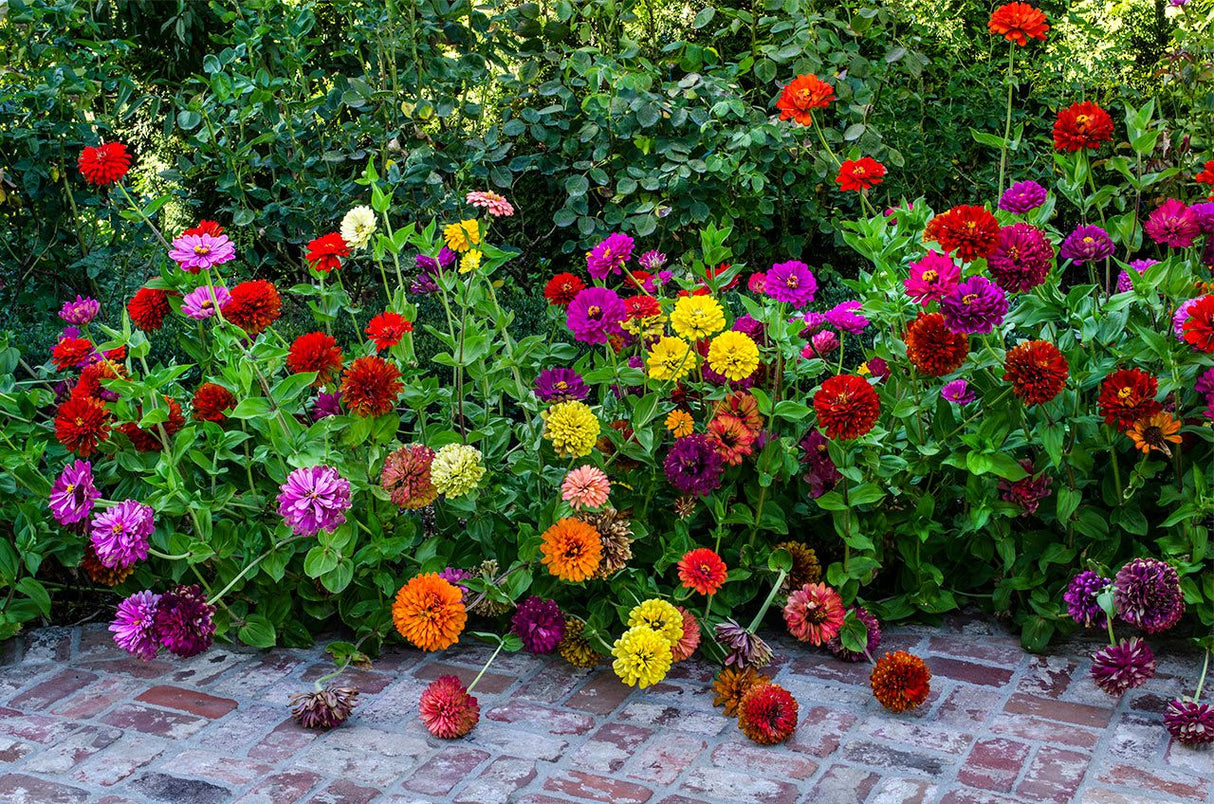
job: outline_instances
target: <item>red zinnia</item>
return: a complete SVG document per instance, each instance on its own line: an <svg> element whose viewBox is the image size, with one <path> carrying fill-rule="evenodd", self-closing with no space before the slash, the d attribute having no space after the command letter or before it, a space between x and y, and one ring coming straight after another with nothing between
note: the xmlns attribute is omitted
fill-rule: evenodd
<svg viewBox="0 0 1214 804"><path fill-rule="evenodd" d="M72 396L60 406L57 412L55 423L56 438L65 448L83 457L87 457L94 452L99 444L106 440L110 429L109 412L101 401L90 397Z"/></svg>
<svg viewBox="0 0 1214 804"><path fill-rule="evenodd" d="M93 344L90 340L82 338L63 338L57 342L52 351L52 361L58 370L63 371L81 366L95 350Z"/></svg>
<svg viewBox="0 0 1214 804"><path fill-rule="evenodd" d="M628 320L636 320L661 315L661 305L655 297L643 295L626 298L624 302Z"/></svg>
<svg viewBox="0 0 1214 804"><path fill-rule="evenodd" d="M419 700L419 710L420 718L426 727L434 736L444 739L453 739L463 737L469 733L479 720L479 707L477 699L470 694L458 677L451 675L439 676L424 690Z"/></svg>
<svg viewBox="0 0 1214 804"><path fill-rule="evenodd" d="M908 360L914 367L927 376L938 377L951 373L963 364L968 354L969 346L968 335L947 330L942 313L921 313L909 326L905 338Z"/></svg>
<svg viewBox="0 0 1214 804"><path fill-rule="evenodd" d="M342 351L333 337L323 332L312 332L298 337L291 346L287 356L286 363L288 370L294 373L316 372L317 376L313 382L312 386L321 386L333 379L342 367L343 357Z"/></svg>
<svg viewBox="0 0 1214 804"><path fill-rule="evenodd" d="M1000 227L995 217L983 207L971 205L959 205L932 218L926 226L923 239L936 241L948 252L956 251L956 255L965 262L989 256L998 245Z"/></svg>
<svg viewBox="0 0 1214 804"><path fill-rule="evenodd" d="M1011 2L997 8L992 14L988 23L988 29L993 35L1001 36L1022 47L1027 45L1028 37L1044 41L1050 27L1046 22L1046 15L1030 4L1022 2Z"/></svg>
<svg viewBox="0 0 1214 804"><path fill-rule="evenodd" d="M1158 383L1156 378L1145 372L1135 368L1116 370L1102 381L1098 402L1099 411L1107 424L1114 425L1124 433L1138 420L1148 418L1162 410L1162 405L1154 399L1158 391Z"/></svg>
<svg viewBox="0 0 1214 804"><path fill-rule="evenodd" d="M784 88L775 105L780 112L780 120L787 120L791 119L802 125L808 126L812 124L812 110L827 107L835 98L832 86L811 74L796 77Z"/></svg>
<svg viewBox="0 0 1214 804"><path fill-rule="evenodd" d="M88 183L98 186L108 185L124 177L129 170L131 158L125 145L120 143L106 143L99 146L90 146L83 149L79 157L78 164L82 175Z"/></svg>
<svg viewBox="0 0 1214 804"><path fill-rule="evenodd" d="M871 674L870 681L874 696L888 711L898 713L915 708L925 702L930 693L931 672L921 658L903 651L886 652L877 662Z"/></svg>
<svg viewBox="0 0 1214 804"><path fill-rule="evenodd" d="M1014 393L1028 406L1047 403L1063 390L1068 376L1069 366L1061 351L1052 343L1042 340L1021 342L1006 354L1004 379L1012 384Z"/></svg>
<svg viewBox="0 0 1214 804"><path fill-rule="evenodd" d="M813 401L818 420L829 439L854 439L868 433L878 420L880 409L879 399L876 393L861 376L846 374L828 378L816 393Z"/></svg>
<svg viewBox="0 0 1214 804"><path fill-rule="evenodd" d="M192 400L191 406L193 411L192 415L195 420L222 423L227 417L225 411L236 406L236 400L233 394L227 389L213 382L204 382L197 388Z"/></svg>
<svg viewBox="0 0 1214 804"><path fill-rule="evenodd" d="M223 234L224 228L216 222L209 220L201 220L197 226L186 229L181 234L181 236L194 235L208 235L212 237L217 237Z"/></svg>
<svg viewBox="0 0 1214 804"><path fill-rule="evenodd" d="M847 160L842 163L835 181L840 185L842 191L861 191L869 189L883 181L882 177L887 173L884 165L869 157L863 157L858 160Z"/></svg>
<svg viewBox="0 0 1214 804"><path fill-rule="evenodd" d="M1054 145L1057 150L1071 152L1097 148L1112 139L1113 133L1113 121L1107 112L1095 103L1088 101L1076 103L1060 111L1053 128Z"/></svg>
<svg viewBox="0 0 1214 804"><path fill-rule="evenodd" d="M230 292L230 298L221 309L224 318L242 329L251 336L255 337L277 320L281 313L281 298L275 286L266 280L259 279L238 284Z"/></svg>
<svg viewBox="0 0 1214 804"><path fill-rule="evenodd" d="M116 379L122 377L125 372L121 365L110 359L105 359L84 367L81 371L80 376L72 392L72 396L80 396L93 398L104 402L103 394L105 390L100 381L107 379Z"/></svg>
<svg viewBox="0 0 1214 804"><path fill-rule="evenodd" d="M577 295L581 291L585 289L585 283L577 276L568 272L555 275L547 283L544 290L544 295L550 305L558 305L562 307L567 307Z"/></svg>
<svg viewBox="0 0 1214 804"><path fill-rule="evenodd" d="M1181 326L1184 340L1203 352L1214 352L1214 295L1206 295L1197 300L1189 309L1188 317Z"/></svg>
<svg viewBox="0 0 1214 804"><path fill-rule="evenodd" d="M1203 165L1203 170L1194 177L1197 183L1210 185L1214 188L1214 160L1209 160ZM1213 188L1208 198L1214 202L1214 190Z"/></svg>
<svg viewBox="0 0 1214 804"><path fill-rule="evenodd" d="M401 315L391 311L386 311L370 319L365 331L367 335L376 345L377 351L381 351L399 343L405 334L413 331L413 324Z"/></svg>
<svg viewBox="0 0 1214 804"><path fill-rule="evenodd" d="M391 411L399 394L403 389L403 383L399 380L400 372L395 365L377 356L366 356L355 359L346 370L341 387L341 400L351 412L364 417L382 415Z"/></svg>
<svg viewBox="0 0 1214 804"><path fill-rule="evenodd" d="M796 730L799 712L797 701L790 693L778 684L768 683L754 686L744 695L737 709L739 727L748 738L761 745L772 745L786 740Z"/></svg>
<svg viewBox="0 0 1214 804"><path fill-rule="evenodd" d="M686 553L677 564L678 574L684 588L693 589L703 595L714 595L721 587L727 579L727 567L719 555L709 548L696 548Z"/></svg>
<svg viewBox="0 0 1214 804"><path fill-rule="evenodd" d="M146 332L157 331L163 326L163 321L171 310L168 298L170 291L145 287L139 290L127 304L128 313L133 324L139 329Z"/></svg>
<svg viewBox="0 0 1214 804"><path fill-rule="evenodd" d="M166 438L171 438L184 427L185 420L179 403L166 395L163 400L168 404L169 418L163 422L144 428L139 427L138 422L130 422L122 424L120 429L132 443L139 452L155 452L162 451L165 446L161 438L161 427ZM141 404L137 409L141 419L143 414L143 408Z"/></svg>
<svg viewBox="0 0 1214 804"><path fill-rule="evenodd" d="M348 245L339 233L330 233L308 242L308 250L306 257L312 268L325 273L340 268L341 264L340 258L349 256L350 252Z"/></svg>

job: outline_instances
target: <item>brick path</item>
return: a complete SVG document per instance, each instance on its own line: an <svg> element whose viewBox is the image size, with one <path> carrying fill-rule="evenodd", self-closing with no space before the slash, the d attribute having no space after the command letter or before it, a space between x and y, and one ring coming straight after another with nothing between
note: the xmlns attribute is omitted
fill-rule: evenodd
<svg viewBox="0 0 1214 804"><path fill-rule="evenodd" d="M468 681L487 652L471 645L436 656L407 651L386 655L372 671L348 674L364 691L363 703L346 726L322 735L301 730L290 720L285 699L329 668L319 650L254 652L220 646L193 660L138 662L115 650L103 626L37 631L22 645L7 645L10 662L0 668L0 802L314 802L520 802L524 804L748 802L1083 802L1107 804L1153 801L1214 803L1214 753L1170 745L1159 718L1164 705L1196 671L1194 656L1161 655L1159 678L1114 703L1087 680L1086 644L1071 643L1050 658L1022 654L1014 638L985 622L956 619L941 627L891 628L882 647L914 649L926 657L934 674L930 704L918 714L895 716L882 711L866 690L867 669L781 642L776 679L800 700L802 720L793 742L769 749L754 746L710 704L711 666L693 661L677 666L668 681L641 694L619 686L606 667L582 672L550 658L502 655L477 688L483 719L468 739L447 743L430 737L415 717L418 697L428 680L455 670Z"/></svg>

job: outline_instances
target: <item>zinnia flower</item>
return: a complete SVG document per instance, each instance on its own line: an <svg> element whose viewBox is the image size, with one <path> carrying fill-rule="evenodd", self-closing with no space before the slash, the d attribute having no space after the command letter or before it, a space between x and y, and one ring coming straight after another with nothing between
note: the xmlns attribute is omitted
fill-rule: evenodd
<svg viewBox="0 0 1214 804"><path fill-rule="evenodd" d="M369 243L372 235L378 226L375 212L368 206L362 205L351 208L343 218L340 225L340 237L349 248L356 249L364 249Z"/></svg>
<svg viewBox="0 0 1214 804"><path fill-rule="evenodd" d="M1166 562L1152 558L1136 558L1124 565L1114 578L1116 612L1121 619L1149 633L1157 633L1173 627L1183 615L1185 605L1176 569Z"/></svg>
<svg viewBox="0 0 1214 804"><path fill-rule="evenodd" d="M993 35L1000 36L1022 47L1026 46L1030 37L1044 42L1049 26L1046 22L1046 15L1030 4L1022 2L1009 2L995 9L988 22L988 29Z"/></svg>
<svg viewBox="0 0 1214 804"><path fill-rule="evenodd" d="M1097 104L1089 101L1075 103L1060 111L1053 127L1054 147L1060 151L1071 152L1097 148L1113 138L1113 122L1108 113Z"/></svg>
<svg viewBox="0 0 1214 804"><path fill-rule="evenodd" d="M168 298L170 292L165 290L144 287L137 291L127 305L127 310L133 325L144 332L157 331L162 327L165 318L171 310Z"/></svg>
<svg viewBox="0 0 1214 804"><path fill-rule="evenodd" d="M65 322L81 326L86 325L96 318L100 310L100 303L96 300L78 295L74 301L65 301L58 315Z"/></svg>
<svg viewBox="0 0 1214 804"><path fill-rule="evenodd" d="M475 489L485 473L482 463L482 453L476 448L461 444L448 444L439 449L433 459L430 469L432 481L437 491L449 498L459 497Z"/></svg>
<svg viewBox="0 0 1214 804"><path fill-rule="evenodd" d="M805 359L820 358L825 358L840 348L841 344L839 337L833 330L823 330L814 334L807 345L802 349L801 354Z"/></svg>
<svg viewBox="0 0 1214 804"><path fill-rule="evenodd" d="M764 275L762 292L776 301L789 304L795 309L799 309L813 301L817 288L816 278L805 263L794 260L775 264Z"/></svg>
<svg viewBox="0 0 1214 804"><path fill-rule="evenodd" d="M201 235L205 234L217 237L224 234L224 228L217 222L212 220L202 219L197 226L188 228L182 231L180 235Z"/></svg>
<svg viewBox="0 0 1214 804"><path fill-rule="evenodd" d="M1079 573L1071 580L1063 597L1069 615L1073 621L1084 627L1094 627L1102 629L1107 628L1107 615L1097 601L1098 596L1113 582L1090 570Z"/></svg>
<svg viewBox="0 0 1214 804"><path fill-rule="evenodd" d="M788 739L796 729L798 718L798 704L794 697L778 684L769 683L751 688L738 706L738 725L742 732L755 743L762 745L773 745Z"/></svg>
<svg viewBox="0 0 1214 804"><path fill-rule="evenodd" d="M1004 379L1011 383L1014 393L1028 406L1048 403L1062 391L1068 378L1069 366L1061 351L1049 341L1037 340L1022 342L1006 353Z"/></svg>
<svg viewBox="0 0 1214 804"><path fill-rule="evenodd" d="M411 444L401 447L386 456L381 475L381 486L388 492L393 503L402 509L415 509L424 507L435 501L438 492L432 481L430 468L436 454L426 446L418 444Z"/></svg>
<svg viewBox="0 0 1214 804"><path fill-rule="evenodd" d="M568 401L554 404L545 412L543 436L551 442L556 453L563 458L588 456L594 448L600 432L600 423L590 408L580 401Z"/></svg>
<svg viewBox="0 0 1214 804"><path fill-rule="evenodd" d="M95 500L101 497L101 493L95 486L90 462L77 460L65 466L53 485L48 500L48 505L56 521L63 525L75 524L88 518L91 514Z"/></svg>
<svg viewBox="0 0 1214 804"><path fill-rule="evenodd" d="M323 465L295 469L281 486L278 498L278 512L295 534L310 536L315 535L322 530L330 532L346 521L345 512L352 506L350 484L332 467Z"/></svg>
<svg viewBox="0 0 1214 804"><path fill-rule="evenodd" d="M157 655L160 645L156 630L156 613L161 596L147 590L131 594L117 606L116 615L108 630L114 634L114 642L120 647L133 655L145 660L151 660Z"/></svg>
<svg viewBox="0 0 1214 804"><path fill-rule="evenodd" d="M72 396L58 408L55 421L56 440L67 449L83 457L91 455L108 436L110 429L110 414L104 404L95 398L82 396Z"/></svg>
<svg viewBox="0 0 1214 804"><path fill-rule="evenodd" d="M598 244L586 255L587 266L588 272L592 278L602 280L610 274L620 275L624 264L631 258L634 246L634 239L621 233L613 233Z"/></svg>
<svg viewBox="0 0 1214 804"><path fill-rule="evenodd" d="M1046 189L1035 181L1024 181L1012 184L1002 195L998 205L999 209L1018 215L1022 215L1042 205L1046 200L1048 196Z"/></svg>
<svg viewBox="0 0 1214 804"><path fill-rule="evenodd" d="M1201 232L1198 216L1190 207L1176 199L1167 199L1153 211L1143 225L1144 232L1157 243L1174 248L1186 248L1192 245Z"/></svg>
<svg viewBox="0 0 1214 804"><path fill-rule="evenodd" d="M761 434L748 428L743 420L735 416L722 413L709 422L707 434L721 458L728 465L740 465L744 457L753 453L753 445Z"/></svg>
<svg viewBox="0 0 1214 804"><path fill-rule="evenodd" d="M904 283L908 297L917 302L925 305L931 301L939 301L952 292L961 279L961 268L946 254L937 253L933 248L921 260L909 262L910 273Z"/></svg>
<svg viewBox="0 0 1214 804"><path fill-rule="evenodd" d="M342 400L347 409L361 417L383 416L393 410L397 398L404 387L399 369L393 364L375 355L358 357L346 368L341 387Z"/></svg>
<svg viewBox="0 0 1214 804"><path fill-rule="evenodd" d="M458 642L467 620L467 616L460 589L433 573L416 575L399 589L392 606L392 617L397 630L406 640L425 651L443 650Z"/></svg>
<svg viewBox="0 0 1214 804"><path fill-rule="evenodd" d="M687 341L677 337L664 335L650 349L647 356L647 374L652 379L662 381L676 381L681 379L697 366L699 359Z"/></svg>
<svg viewBox="0 0 1214 804"><path fill-rule="evenodd" d="M198 585L181 585L161 595L155 614L155 625L157 637L169 651L184 659L200 654L211 646L216 628L213 619L215 608L207 602L206 595Z"/></svg>
<svg viewBox="0 0 1214 804"><path fill-rule="evenodd" d="M673 647L683 636L683 617L676 607L664 600L657 598L650 598L640 603L630 611L627 622L629 628L648 628L659 634Z"/></svg>
<svg viewBox="0 0 1214 804"><path fill-rule="evenodd" d="M256 337L278 319L281 313L281 298L275 286L266 280L259 279L238 284L230 292L230 300L221 307L222 314L227 321L242 329L250 336Z"/></svg>
<svg viewBox="0 0 1214 804"><path fill-rule="evenodd" d="M866 645L864 651L860 652L850 650L843 646L839 634L831 638L826 643L828 648L836 658L849 662L858 662L866 658L875 656L881 641L881 631L878 620L865 608L853 605L847 609L859 622L863 623L866 629Z"/></svg>
<svg viewBox="0 0 1214 804"><path fill-rule="evenodd" d="M592 667L600 663L601 657L584 635L585 623L576 617L565 616L564 633L558 645L557 650L563 659L574 667L585 668Z"/></svg>
<svg viewBox="0 0 1214 804"><path fill-rule="evenodd" d="M1214 742L1214 708L1210 704L1184 699L1174 699L1169 704L1165 712L1164 723L1171 736L1183 744L1192 746L1208 744Z"/></svg>
<svg viewBox="0 0 1214 804"><path fill-rule="evenodd" d="M627 312L623 302L615 291L599 287L591 287L578 292L567 308L566 325L576 339L583 342L593 344L607 344L610 337L621 333L620 323L627 318Z"/></svg>
<svg viewBox="0 0 1214 804"><path fill-rule="evenodd" d="M302 728L326 730L339 726L347 720L357 704L359 689L351 687L330 687L291 695L289 699L293 718Z"/></svg>
<svg viewBox="0 0 1214 804"><path fill-rule="evenodd" d="M286 360L287 369L295 374L313 372L318 374L311 384L316 388L333 380L341 369L343 362L343 354L335 339L327 333L317 331L299 336L291 345Z"/></svg>
<svg viewBox="0 0 1214 804"><path fill-rule="evenodd" d="M967 381L963 379L958 379L946 383L941 389L941 396L946 400L955 404L966 405L972 403L976 398Z"/></svg>
<svg viewBox="0 0 1214 804"><path fill-rule="evenodd" d="M930 693L931 674L922 658L903 651L886 652L876 663L870 677L870 681L874 696L887 710L897 713L916 708L927 700Z"/></svg>
<svg viewBox="0 0 1214 804"><path fill-rule="evenodd" d="M851 439L858 438L868 433L877 422L880 412L880 403L877 395L868 382L859 376L844 374L828 378L814 395L813 403L819 424L829 439Z"/></svg>
<svg viewBox="0 0 1214 804"><path fill-rule="evenodd" d="M1214 186L1214 159L1205 162L1202 171L1198 172L1194 177L1194 181L1198 183ZM1210 199L1214 201L1214 189L1212 189Z"/></svg>
<svg viewBox="0 0 1214 804"><path fill-rule="evenodd" d="M423 691L419 701L419 717L430 733L441 739L456 739L467 735L478 724L480 712L477 699L469 693L457 676L451 675L440 676Z"/></svg>
<svg viewBox="0 0 1214 804"><path fill-rule="evenodd" d="M712 339L707 358L709 366L716 372L733 381L740 381L750 376L759 366L759 350L754 341L745 334L728 329Z"/></svg>
<svg viewBox="0 0 1214 804"><path fill-rule="evenodd" d="M1156 663L1153 653L1147 644L1139 638L1135 637L1113 645L1107 646L1093 654L1090 674L1097 686L1110 695L1119 696L1130 689L1139 687L1155 676Z"/></svg>
<svg viewBox="0 0 1214 804"><path fill-rule="evenodd" d="M579 582L590 578L597 570L602 558L602 547L600 535L593 527L577 519L562 518L547 529L542 536L540 551L543 557L541 563L548 567L550 573L561 580Z"/></svg>
<svg viewBox="0 0 1214 804"><path fill-rule="evenodd" d="M652 250L644 252L640 256L638 262L641 268L651 272L660 270L667 263L667 256L663 253L657 250Z"/></svg>
<svg viewBox="0 0 1214 804"><path fill-rule="evenodd" d="M1008 310L1008 303L1005 293L999 286L982 276L974 276L959 283L953 291L940 302L940 310L944 317L945 326L953 332L971 334L983 334L991 332L995 327L1001 325Z"/></svg>
<svg viewBox="0 0 1214 804"><path fill-rule="evenodd" d="M83 177L90 184L97 186L106 186L123 178L130 169L131 158L125 144L112 142L96 146L85 146L78 159L78 166Z"/></svg>
<svg viewBox="0 0 1214 804"><path fill-rule="evenodd" d="M566 368L553 368L541 371L535 380L535 393L540 400L546 403L560 402L573 400L583 401L588 397L590 392L582 377L574 370Z"/></svg>
<svg viewBox="0 0 1214 804"><path fill-rule="evenodd" d="M514 208L506 198L495 192L489 191L473 191L466 194L466 202L474 207L483 208L493 217L502 217L513 216Z"/></svg>
<svg viewBox="0 0 1214 804"><path fill-rule="evenodd" d="M341 415L341 396L340 391L330 393L318 393L313 403L313 407L311 415L313 421L318 421L324 418Z"/></svg>
<svg viewBox="0 0 1214 804"><path fill-rule="evenodd" d="M91 540L100 562L108 568L131 566L134 562L147 559L150 538L155 529L153 509L134 500L129 499L118 503L93 518L91 526Z"/></svg>
<svg viewBox="0 0 1214 804"><path fill-rule="evenodd" d="M1214 352L1214 295L1207 295L1198 299L1188 310L1188 318L1182 323L1183 339L1200 351L1208 353Z"/></svg>
<svg viewBox="0 0 1214 804"><path fill-rule="evenodd" d="M483 254L480 250L469 250L461 256L459 266L459 273L464 274L479 270Z"/></svg>
<svg viewBox="0 0 1214 804"><path fill-rule="evenodd" d="M580 292L586 288L585 284L582 279L573 274L565 272L553 276L547 283L544 289L544 296L550 305L555 305L563 307L567 307Z"/></svg>
<svg viewBox="0 0 1214 804"><path fill-rule="evenodd" d="M925 241L933 240L941 245L947 252L954 253L963 263L987 257L997 245L1000 228L997 220L985 207L970 205L959 205L935 216L928 222L923 237Z"/></svg>
<svg viewBox="0 0 1214 804"><path fill-rule="evenodd" d="M726 618L714 628L717 639L727 651L725 662L726 667L734 666L739 670L744 670L749 667L762 668L772 660L772 651L765 641L741 626L734 619Z"/></svg>
<svg viewBox="0 0 1214 804"><path fill-rule="evenodd" d="M1183 438L1179 433L1182 424L1167 412L1158 412L1148 418L1136 421L1126 433L1135 447L1148 455L1152 450L1160 452L1170 458L1172 454L1169 443L1180 444Z"/></svg>
<svg viewBox="0 0 1214 804"><path fill-rule="evenodd" d="M846 613L840 597L836 591L820 583L805 585L791 594L783 610L783 615L789 632L800 641L820 646L837 636L843 624Z"/></svg>
<svg viewBox="0 0 1214 804"><path fill-rule="evenodd" d="M645 626L632 627L614 642L612 651L614 671L621 681L629 686L638 686L642 689L662 681L673 663L672 643L655 630ZM682 629L680 617L680 635Z"/></svg>
<svg viewBox="0 0 1214 804"><path fill-rule="evenodd" d="M718 453L712 440L706 435L694 433L681 438L677 438L667 454L663 466L668 480L676 489L685 494L704 496L720 486L724 462Z"/></svg>
<svg viewBox="0 0 1214 804"><path fill-rule="evenodd" d="M1162 405L1154 399L1158 389L1158 383L1155 377L1136 368L1120 369L1107 376L1102 382L1098 402L1099 411L1107 424L1114 425L1124 433L1136 422L1149 417L1162 410Z"/></svg>
<svg viewBox="0 0 1214 804"><path fill-rule="evenodd" d="M865 191L881 183L886 172L886 166L868 156L855 160L846 160L841 163L840 168L835 180L840 186L841 191Z"/></svg>
<svg viewBox="0 0 1214 804"><path fill-rule="evenodd" d="M511 631L520 638L525 649L533 653L544 654L549 653L556 649L564 634L565 620L557 603L553 600L542 599L532 594L518 606L512 620Z"/></svg>
<svg viewBox="0 0 1214 804"><path fill-rule="evenodd" d="M792 567L789 571L785 583L788 589L798 589L806 585L818 583L821 579L822 568L815 551L802 542L785 541L773 545L774 550L782 549L788 552L792 559ZM811 431L810 435L817 434L818 438L822 438L820 433L816 431Z"/></svg>
<svg viewBox="0 0 1214 804"><path fill-rule="evenodd" d="M369 322L365 330L366 335L375 343L378 352L399 344L405 334L413 331L413 324L401 315L391 311L386 311L373 317Z"/></svg>
<svg viewBox="0 0 1214 804"><path fill-rule="evenodd" d="M325 273L341 268L341 258L349 256L351 249L340 233L333 232L311 240L307 245L306 260L312 269Z"/></svg>
<svg viewBox="0 0 1214 804"><path fill-rule="evenodd" d="M669 413L664 421L666 429L672 433L676 439L691 435L694 431L694 420L690 414L684 410L676 408Z"/></svg>
<svg viewBox="0 0 1214 804"><path fill-rule="evenodd" d="M725 667L718 674L712 685L714 695L713 706L724 706L724 716L736 716L738 707L751 689L771 682L770 677L759 673L753 668L736 669L731 667Z"/></svg>
<svg viewBox="0 0 1214 804"><path fill-rule="evenodd" d="M59 371L65 371L82 366L88 361L95 352L94 345L88 338L63 337L56 344L52 352L52 361Z"/></svg>
<svg viewBox="0 0 1214 804"><path fill-rule="evenodd" d="M1065 238L1059 249L1059 255L1080 265L1110 257L1114 251L1114 246L1107 232L1098 226L1090 225L1078 226L1070 235Z"/></svg>
<svg viewBox="0 0 1214 804"><path fill-rule="evenodd" d="M184 234L173 240L169 256L186 272L196 274L235 259L235 246L226 235L213 235L205 234Z"/></svg>
<svg viewBox="0 0 1214 804"><path fill-rule="evenodd" d="M481 243L481 234L478 221L474 219L468 219L445 226L443 232L447 247L453 252L462 253Z"/></svg>
<svg viewBox="0 0 1214 804"><path fill-rule="evenodd" d="M182 313L196 320L203 320L213 317L231 297L229 291L224 286L200 286L183 297Z"/></svg>
<svg viewBox="0 0 1214 804"><path fill-rule="evenodd" d="M1001 229L997 246L987 258L988 268L994 281L1007 292L1026 292L1044 282L1053 263L1054 253L1052 245L1043 232L1026 223L1017 223Z"/></svg>
<svg viewBox="0 0 1214 804"><path fill-rule="evenodd" d="M682 606L676 608L683 618L683 632L680 640L671 647L672 659L675 663L683 661L691 657L699 646L701 639L700 626L694 615Z"/></svg>
<svg viewBox="0 0 1214 804"><path fill-rule="evenodd" d="M1049 496L1052 479L1044 474L1036 476L1033 461L1029 459L1022 459L1020 465L1028 475L1017 481L1000 480L998 486L1002 500L1021 506L1023 516L1032 515L1038 509L1040 501Z"/></svg>
<svg viewBox="0 0 1214 804"><path fill-rule="evenodd" d="M835 98L832 86L811 74L798 76L784 87L776 103L776 108L780 111L780 120L793 120L800 125L807 126L812 124L812 110L828 107Z"/></svg>
<svg viewBox="0 0 1214 804"><path fill-rule="evenodd" d="M562 482L561 489L562 499L567 502L576 510L587 508L598 508L607 502L611 485L607 475L595 466L584 465L569 471Z"/></svg>
<svg viewBox="0 0 1214 804"><path fill-rule="evenodd" d="M221 423L227 419L226 411L236 406L237 401L232 393L222 386L212 382L204 382L197 387L191 403L192 415L195 420Z"/></svg>
<svg viewBox="0 0 1214 804"><path fill-rule="evenodd" d="M724 312L719 302L709 296L684 296L677 300L671 316L671 325L678 335L690 341L696 341L710 336L725 328Z"/></svg>
<svg viewBox="0 0 1214 804"><path fill-rule="evenodd" d="M90 541L86 541L84 545L84 555L79 566L88 578L99 585L106 586L112 588L123 582L135 572L135 566L108 568L101 564Z"/></svg>
<svg viewBox="0 0 1214 804"><path fill-rule="evenodd" d="M684 588L694 590L702 595L715 595L727 580L727 566L717 553L708 548L700 547L687 552L677 563L678 576Z"/></svg>
<svg viewBox="0 0 1214 804"><path fill-rule="evenodd" d="M862 307L862 302L855 300L847 300L839 303L824 314L827 322L841 331L855 335L861 334L870 321L858 312Z"/></svg>

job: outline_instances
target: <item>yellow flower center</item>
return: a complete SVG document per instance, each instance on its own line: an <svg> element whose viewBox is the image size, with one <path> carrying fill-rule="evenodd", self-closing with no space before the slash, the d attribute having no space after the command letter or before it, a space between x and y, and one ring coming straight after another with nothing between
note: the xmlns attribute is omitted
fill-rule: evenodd
<svg viewBox="0 0 1214 804"><path fill-rule="evenodd" d="M201 244L194 246L193 252L198 256L204 256L208 254L210 250L208 246Z"/></svg>
<svg viewBox="0 0 1214 804"><path fill-rule="evenodd" d="M967 294L962 298L963 303L968 306L974 302L977 298L977 294Z"/></svg>
<svg viewBox="0 0 1214 804"><path fill-rule="evenodd" d="M591 305L587 310L588 317L595 317L601 314L602 311L600 307L596 305Z"/></svg>
<svg viewBox="0 0 1214 804"><path fill-rule="evenodd" d="M922 273L921 279L928 282L933 282L937 280L939 276L938 272L934 270L927 270Z"/></svg>

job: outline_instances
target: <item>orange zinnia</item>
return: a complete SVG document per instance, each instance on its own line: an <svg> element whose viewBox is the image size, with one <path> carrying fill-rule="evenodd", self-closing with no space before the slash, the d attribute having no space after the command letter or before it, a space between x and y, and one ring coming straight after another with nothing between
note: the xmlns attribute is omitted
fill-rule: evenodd
<svg viewBox="0 0 1214 804"><path fill-rule="evenodd" d="M915 708L925 702L930 692L930 682L931 674L922 658L903 651L886 652L877 662L872 672L870 680L874 696L888 711L898 713Z"/></svg>
<svg viewBox="0 0 1214 804"><path fill-rule="evenodd" d="M743 670L738 670L731 667L726 667L720 673L712 685L712 690L715 694L713 706L724 706L724 715L734 717L741 702L752 688L765 685L771 682L770 677L760 674L752 667L748 667Z"/></svg>
<svg viewBox="0 0 1214 804"><path fill-rule="evenodd" d="M433 572L413 577L399 590L392 607L393 621L399 633L410 642L423 650L432 651L444 649L456 643L467 621L467 614L463 603L461 590Z"/></svg>
<svg viewBox="0 0 1214 804"><path fill-rule="evenodd" d="M678 574L684 588L692 589L703 595L714 595L727 580L727 567L719 555L709 548L696 548L686 553L677 564Z"/></svg>
<svg viewBox="0 0 1214 804"><path fill-rule="evenodd" d="M691 415L685 411L680 409L675 409L668 414L665 420L665 425L668 430L672 432L675 438L680 438L690 435L694 432L694 421Z"/></svg>
<svg viewBox="0 0 1214 804"><path fill-rule="evenodd" d="M543 556L542 563L548 566L551 574L563 580L575 582L586 580L596 572L602 560L602 540L598 531L592 526L577 519L563 518L547 529L542 536L541 552Z"/></svg>
<svg viewBox="0 0 1214 804"><path fill-rule="evenodd" d="M811 74L796 77L784 88L776 104L781 120L794 120L799 124L807 126L812 125L812 111L829 105L835 98L832 86Z"/></svg>
<svg viewBox="0 0 1214 804"><path fill-rule="evenodd" d="M1172 454L1167 442L1178 444L1183 440L1179 433L1181 423L1166 412L1157 412L1150 416L1139 420L1133 424L1127 433L1136 448L1147 454L1153 450L1162 452L1170 458Z"/></svg>
<svg viewBox="0 0 1214 804"><path fill-rule="evenodd" d="M988 23L988 31L997 36L1001 36L1022 47L1027 45L1028 37L1044 41L1050 27L1046 22L1046 15L1030 4L1022 2L1011 2L997 8L992 14Z"/></svg>

